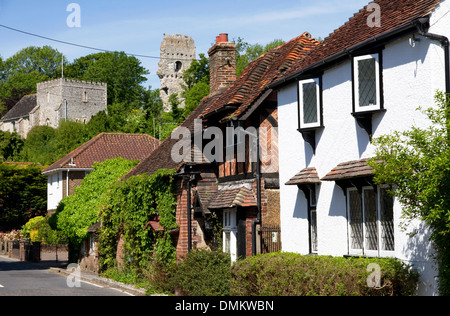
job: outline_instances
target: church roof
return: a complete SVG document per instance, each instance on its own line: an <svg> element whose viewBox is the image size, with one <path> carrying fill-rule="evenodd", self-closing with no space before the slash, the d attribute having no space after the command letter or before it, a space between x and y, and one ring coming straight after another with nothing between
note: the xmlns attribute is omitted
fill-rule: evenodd
<svg viewBox="0 0 450 316"><path fill-rule="evenodd" d="M17 120L21 118L28 117L30 113L37 105L37 95L35 94L30 94L32 95L27 95L25 96L18 102L16 104L0 121L3 122L8 121L12 121Z"/></svg>

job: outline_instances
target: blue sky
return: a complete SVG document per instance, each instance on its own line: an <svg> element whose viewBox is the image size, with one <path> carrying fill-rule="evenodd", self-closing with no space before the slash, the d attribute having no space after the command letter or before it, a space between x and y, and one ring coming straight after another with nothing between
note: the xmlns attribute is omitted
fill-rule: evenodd
<svg viewBox="0 0 450 316"><path fill-rule="evenodd" d="M113 51L117 50L141 55L160 56L160 45L164 34L184 34L194 38L198 54L206 53L219 33L229 33L230 39L242 38L250 44L265 44L275 39L289 40L307 31L316 38L320 37L324 38L344 23L355 13L366 5L370 0L318 0L314 1L298 0L229 0L225 1L189 0L168 0L164 1L122 0L0 0L0 24L25 31L60 40ZM49 45L59 50L70 60L96 52L91 50L53 42L0 28L0 56L6 59L21 49L31 45L38 46ZM159 88L159 79L156 75L158 60L150 58L139 58L143 66L151 72L145 85ZM70 3L78 3L81 10L81 28L70 28L66 21L71 12L65 11Z"/></svg>

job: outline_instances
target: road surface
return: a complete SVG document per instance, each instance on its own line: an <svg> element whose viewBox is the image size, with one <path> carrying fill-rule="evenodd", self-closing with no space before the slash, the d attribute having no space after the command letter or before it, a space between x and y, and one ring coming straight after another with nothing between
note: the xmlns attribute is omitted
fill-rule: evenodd
<svg viewBox="0 0 450 316"><path fill-rule="evenodd" d="M67 282L67 276L59 274L39 265L30 263L20 262L8 258L4 256L0 256L0 296L130 296L133 294L122 290L81 280L79 283L71 282Z"/></svg>

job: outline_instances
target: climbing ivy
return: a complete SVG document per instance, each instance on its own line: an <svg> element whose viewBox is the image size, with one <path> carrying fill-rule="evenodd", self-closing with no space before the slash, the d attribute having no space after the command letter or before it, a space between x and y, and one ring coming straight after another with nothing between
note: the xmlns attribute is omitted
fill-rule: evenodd
<svg viewBox="0 0 450 316"><path fill-rule="evenodd" d="M116 252L118 240L122 235L124 243L124 250L122 254L125 264L134 269L146 269L154 258L169 265L175 261L175 248L168 231L177 227L175 214L176 206L176 188L173 181L174 170L160 170L152 175L142 175L132 177L124 181L118 182L107 193L99 214L102 221L102 226L99 236L100 267L103 271L116 265ZM149 222L158 218L160 224L165 231L157 232L153 230Z"/></svg>
<svg viewBox="0 0 450 316"><path fill-rule="evenodd" d="M98 213L100 205L102 205L105 194L113 184L131 170L131 168L137 164L137 161L131 161L121 158L116 159L108 160L102 163L96 163L94 166L94 171L84 178L82 185L76 188L74 194L67 197L62 200L52 221L56 221L57 228L65 233L75 248L84 240L88 237L88 228L99 221Z"/></svg>

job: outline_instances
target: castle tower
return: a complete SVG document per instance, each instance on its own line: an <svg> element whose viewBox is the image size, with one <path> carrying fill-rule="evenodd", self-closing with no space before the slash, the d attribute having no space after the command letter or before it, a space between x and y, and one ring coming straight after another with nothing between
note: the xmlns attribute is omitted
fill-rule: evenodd
<svg viewBox="0 0 450 316"><path fill-rule="evenodd" d="M196 50L194 40L189 36L177 34L173 35L165 35L161 45L161 59L159 63L159 68L157 74L161 80L160 97L164 106L164 111L168 112L171 111L171 107L169 103L169 97L173 94L178 94L178 98L181 102L180 108L184 108L184 101L181 97L182 88L182 84L184 84L183 75L184 71L188 69L192 61L196 56Z"/></svg>
<svg viewBox="0 0 450 316"><path fill-rule="evenodd" d="M57 129L61 120L67 120L86 123L95 115L100 112L107 110L107 84L103 83L69 80L61 78L44 82L37 83L37 94L24 96L0 121L0 130L12 132L16 131L21 137L26 138L30 130L36 126L49 126Z"/></svg>
<svg viewBox="0 0 450 316"><path fill-rule="evenodd" d="M107 110L107 83L102 83L81 81L65 79L57 79L37 84L37 108L30 113L30 120L33 126L49 126L57 128L61 120L67 120L86 123L91 119L91 117L102 111Z"/></svg>

